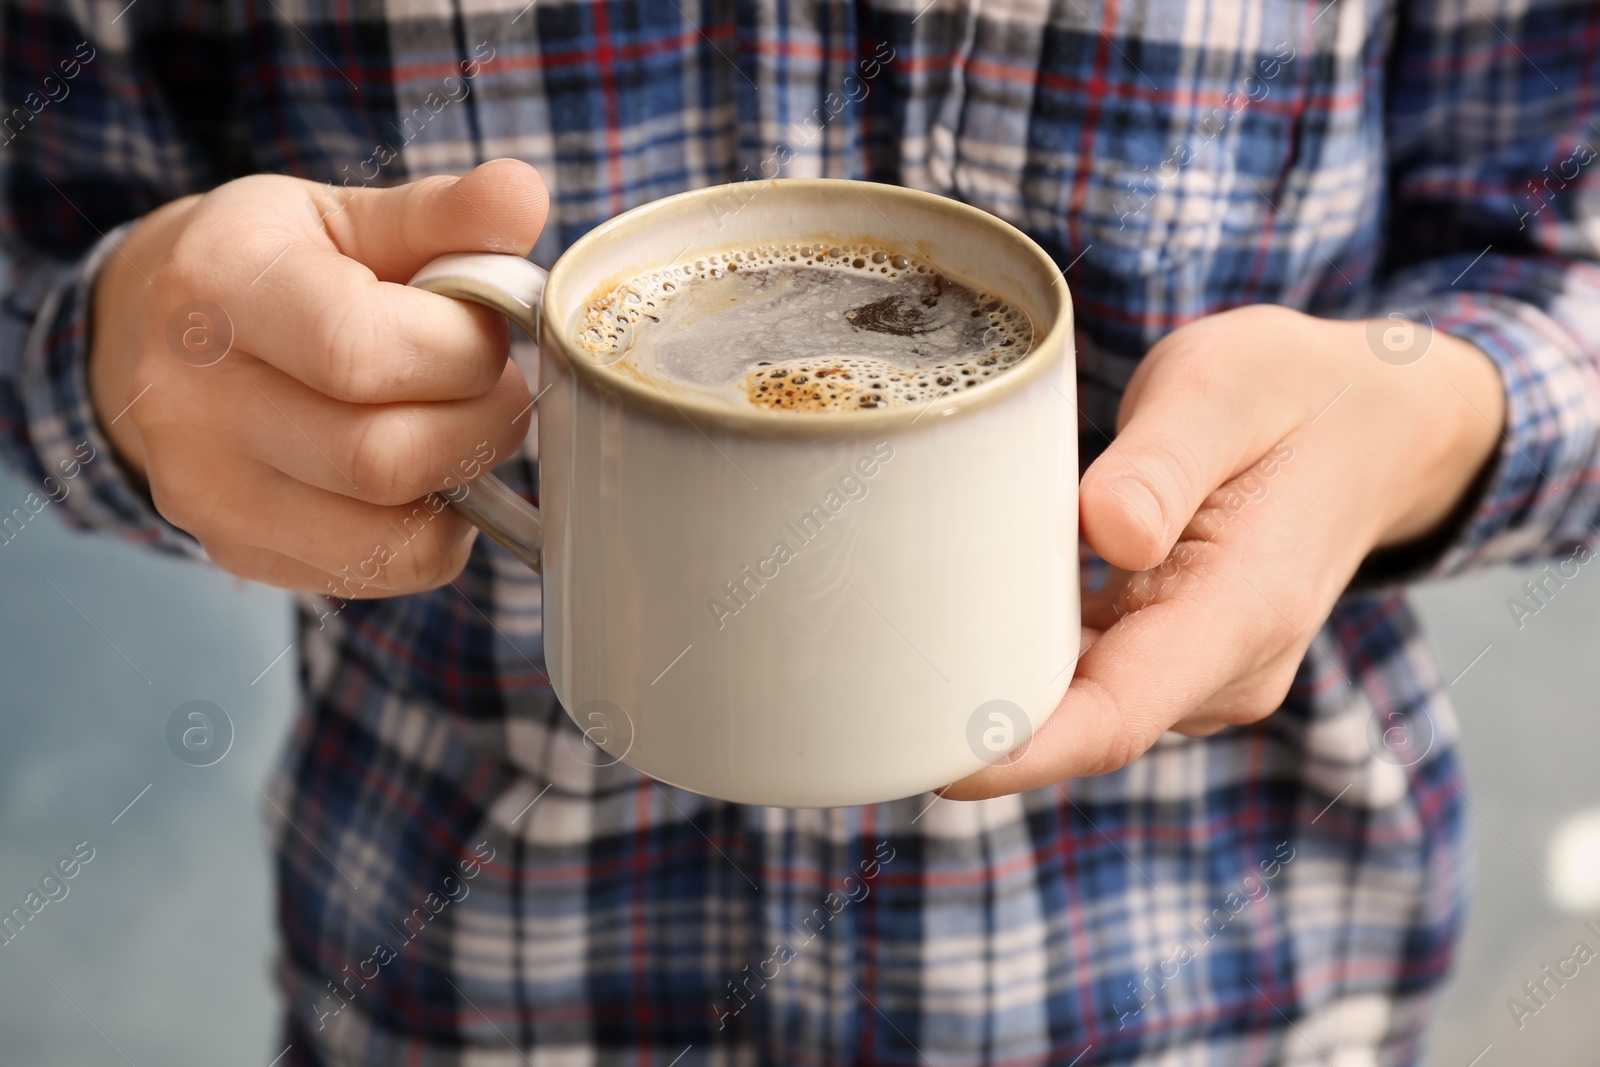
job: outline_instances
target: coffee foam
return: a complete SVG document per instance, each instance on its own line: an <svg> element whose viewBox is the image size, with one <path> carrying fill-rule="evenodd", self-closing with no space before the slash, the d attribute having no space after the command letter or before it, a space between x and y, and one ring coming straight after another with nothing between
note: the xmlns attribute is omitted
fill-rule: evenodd
<svg viewBox="0 0 1600 1067"><path fill-rule="evenodd" d="M598 364L613 364L657 385L670 383L741 406L802 412L835 412L922 403L974 386L1014 365L1032 348L1032 323L1016 305L950 278L924 260L866 244L824 243L765 246L729 251L643 274L592 299L574 320L572 334L582 352Z"/></svg>

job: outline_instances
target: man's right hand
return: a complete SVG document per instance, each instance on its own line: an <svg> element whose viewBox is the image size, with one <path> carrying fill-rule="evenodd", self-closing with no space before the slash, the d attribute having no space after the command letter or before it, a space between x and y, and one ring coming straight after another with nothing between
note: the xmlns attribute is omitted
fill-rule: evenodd
<svg viewBox="0 0 1600 1067"><path fill-rule="evenodd" d="M160 514L198 539L214 561L234 574L284 587L353 596L395 595L441 586L463 569L476 531L431 494L461 484L487 455L502 459L518 449L531 421L530 391L508 354L509 326L498 314L404 285L423 264L443 253L489 251L527 255L546 220L548 196L537 171L518 161L497 159L460 178L439 177L387 189L346 189L282 176L252 176L168 205L143 219L104 264L95 285L90 376L96 413L123 461L146 479ZM232 331L231 349L207 365Z"/></svg>

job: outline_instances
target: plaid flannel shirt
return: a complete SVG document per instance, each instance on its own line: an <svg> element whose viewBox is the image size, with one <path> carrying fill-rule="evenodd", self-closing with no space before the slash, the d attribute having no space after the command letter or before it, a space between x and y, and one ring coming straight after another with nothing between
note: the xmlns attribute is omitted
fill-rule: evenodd
<svg viewBox="0 0 1600 1067"><path fill-rule="evenodd" d="M94 448L58 515L162 550L201 555L120 471L90 406L85 371L89 285L124 223L170 200L255 171L381 185L515 155L539 167L552 190L552 218L532 257L547 265L571 240L622 209L687 188L775 173L865 178L926 188L973 203L1023 227L1064 266L1076 301L1085 460L1104 448L1121 392L1142 353L1172 328L1235 305L1270 301L1333 317L1403 308L1479 345L1501 369L1510 404L1506 445L1450 541L1389 565L1390 577L1450 573L1494 561L1561 554L1592 533L1600 483L1599 16L1585 0L1142 0L612 0L226 0L0 1L0 172L4 315L0 319L0 435L11 462L37 481ZM1464 903L1463 804L1445 684L1393 584L1340 601L1276 715L1202 740L1171 736L1123 771L982 803L907 801L830 811L757 809L720 803L585 761L541 668L540 585L484 538L459 581L432 593L364 603L301 598L302 710L271 794L290 1062L446 1064L1415 1064L1428 996L1447 970ZM1368 734L1397 708L1436 735L1422 759L1377 758ZM499 470L530 497L538 491L532 446Z"/></svg>

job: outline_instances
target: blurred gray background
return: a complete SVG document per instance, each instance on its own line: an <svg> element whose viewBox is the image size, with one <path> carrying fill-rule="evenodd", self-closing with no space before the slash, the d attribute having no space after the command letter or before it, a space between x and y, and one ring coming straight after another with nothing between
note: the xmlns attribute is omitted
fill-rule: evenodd
<svg viewBox="0 0 1600 1067"><path fill-rule="evenodd" d="M159 559L119 543L69 534L46 512L0 552L0 880L0 913L9 912L78 842L89 841L95 856L0 954L0 1064L10 1067L269 1065L278 1055L267 856L261 830L262 786L283 745L296 667L287 597L198 566ZM1582 923L1600 919L1600 752L1600 569L1585 568L1519 629L1506 603L1528 575L1504 569L1416 593L1462 719L1477 871L1475 898L1455 977L1437 1018L1429 1067L1574 1066L1599 1063L1600 959L1582 968L1540 1006L1521 987L1570 955L1579 938L1600 949ZM220 704L233 724L233 748L212 767L190 767L169 752L164 730L173 709L196 698ZM0 472L0 501L22 500L29 487ZM1539 1011L1516 1021L1506 1003L1514 995Z"/></svg>

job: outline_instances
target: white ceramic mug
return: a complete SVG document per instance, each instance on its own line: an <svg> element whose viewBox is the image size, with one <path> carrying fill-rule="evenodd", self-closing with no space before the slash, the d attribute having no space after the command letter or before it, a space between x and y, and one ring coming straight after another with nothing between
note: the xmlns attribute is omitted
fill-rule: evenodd
<svg viewBox="0 0 1600 1067"><path fill-rule="evenodd" d="M958 780L1025 743L1068 687L1079 644L1076 418L1071 302L1061 273L1045 252L1014 227L968 205L923 192L862 182L798 179L699 189L624 212L574 243L547 274L521 258L490 254L445 255L420 271L411 284L502 310L540 343L538 433L542 515L490 475L454 506L542 575L546 663L556 694L604 760L618 759L659 780L732 802L800 807L872 803L908 796ZM647 271L745 246L832 241L914 250L949 274L1012 299L1033 321L1035 348L1008 371L926 405L821 414L739 407L599 364L569 337L569 325L594 296Z"/></svg>

